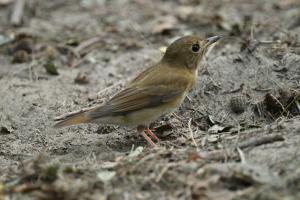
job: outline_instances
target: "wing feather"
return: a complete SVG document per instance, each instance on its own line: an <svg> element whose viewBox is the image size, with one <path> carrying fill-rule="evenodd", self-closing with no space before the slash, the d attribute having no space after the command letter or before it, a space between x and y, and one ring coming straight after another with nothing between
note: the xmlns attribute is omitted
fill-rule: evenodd
<svg viewBox="0 0 300 200"><path fill-rule="evenodd" d="M183 95L184 89L182 88L170 89L170 87L164 86L147 86L149 87L137 88L127 88L123 90L117 94L112 98L104 105L90 112L90 116L93 118L97 118L109 115L115 115L124 114L138 110L146 108L155 107L168 102L175 100Z"/></svg>

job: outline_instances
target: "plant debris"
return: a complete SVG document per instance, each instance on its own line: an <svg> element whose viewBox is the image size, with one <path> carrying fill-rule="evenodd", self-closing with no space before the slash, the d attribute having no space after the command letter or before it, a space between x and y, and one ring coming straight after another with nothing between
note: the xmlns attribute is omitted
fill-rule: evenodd
<svg viewBox="0 0 300 200"><path fill-rule="evenodd" d="M48 62L44 64L44 68L45 68L47 73L51 75L59 75L59 72L58 72L56 64L54 62L48 61Z"/></svg>

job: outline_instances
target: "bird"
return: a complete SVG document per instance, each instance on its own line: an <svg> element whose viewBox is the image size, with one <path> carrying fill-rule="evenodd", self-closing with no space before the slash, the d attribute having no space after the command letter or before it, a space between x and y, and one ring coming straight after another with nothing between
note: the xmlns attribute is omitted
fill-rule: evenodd
<svg viewBox="0 0 300 200"><path fill-rule="evenodd" d="M219 40L222 36L215 36L204 39L196 35L184 36L176 40L168 46L164 54L159 62L151 66L136 77L121 90L114 95L103 104L92 108L75 113L67 115L53 127L58 128L79 124L88 123L93 123L106 125L137 126L137 132L143 136L152 147L156 147L160 140L149 128L149 125L164 115L171 113L179 107L191 89L195 86L197 78L198 66L201 60L204 56L210 46Z"/></svg>

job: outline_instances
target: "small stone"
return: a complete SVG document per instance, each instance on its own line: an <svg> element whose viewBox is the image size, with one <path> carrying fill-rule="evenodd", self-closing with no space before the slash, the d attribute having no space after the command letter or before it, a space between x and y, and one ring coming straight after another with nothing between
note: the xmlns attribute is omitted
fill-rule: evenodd
<svg viewBox="0 0 300 200"><path fill-rule="evenodd" d="M2 135L6 135L11 133L11 129L10 131L7 127L2 126L1 128L0 126L0 134Z"/></svg>
<svg viewBox="0 0 300 200"><path fill-rule="evenodd" d="M88 78L87 73L83 72L79 72L74 81L75 81L75 83L81 84L85 84L89 83L89 79Z"/></svg>

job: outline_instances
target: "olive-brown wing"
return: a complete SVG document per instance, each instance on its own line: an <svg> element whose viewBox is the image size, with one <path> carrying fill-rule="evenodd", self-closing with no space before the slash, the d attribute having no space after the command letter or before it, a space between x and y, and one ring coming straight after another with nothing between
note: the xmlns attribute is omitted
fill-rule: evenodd
<svg viewBox="0 0 300 200"><path fill-rule="evenodd" d="M89 113L90 117L94 118L98 118L106 116L118 115L122 115L138 110L159 106L168 102L175 101L179 99L177 98L182 98L184 92L184 88L178 88L163 86L147 86L149 87L137 88L127 88L123 90L117 94L112 98L104 105L100 107L95 109Z"/></svg>

